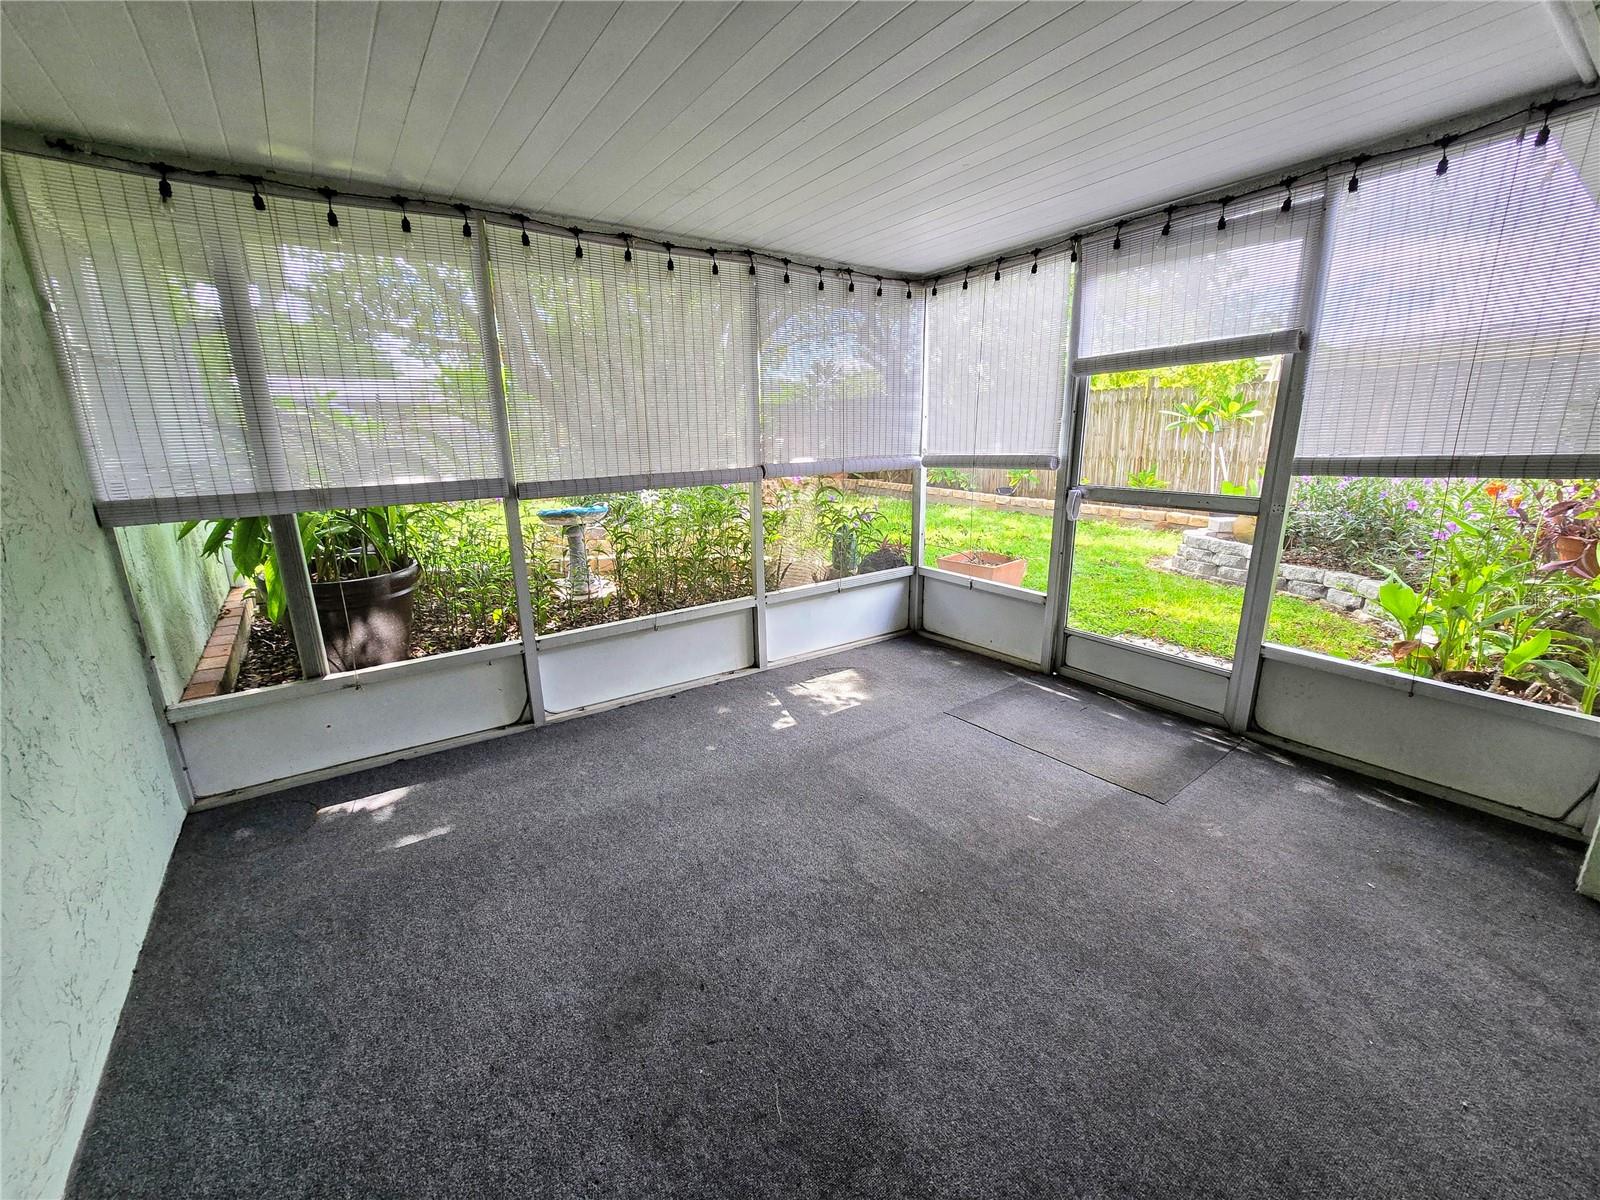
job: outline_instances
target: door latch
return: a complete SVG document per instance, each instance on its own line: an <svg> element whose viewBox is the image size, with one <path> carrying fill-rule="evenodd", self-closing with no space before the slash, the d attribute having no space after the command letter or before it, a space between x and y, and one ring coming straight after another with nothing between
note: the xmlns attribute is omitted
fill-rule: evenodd
<svg viewBox="0 0 1600 1200"><path fill-rule="evenodd" d="M1066 499L1066 519L1077 522L1080 516L1086 492L1082 485L1069 488Z"/></svg>

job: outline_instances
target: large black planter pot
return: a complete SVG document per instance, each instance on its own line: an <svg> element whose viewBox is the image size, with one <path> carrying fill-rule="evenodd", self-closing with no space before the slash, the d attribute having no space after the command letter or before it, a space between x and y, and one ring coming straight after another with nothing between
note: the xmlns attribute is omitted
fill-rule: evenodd
<svg viewBox="0 0 1600 1200"><path fill-rule="evenodd" d="M420 564L415 561L390 573L354 580L313 583L312 590L331 671L347 671L407 659L412 628L414 590L420 576Z"/></svg>

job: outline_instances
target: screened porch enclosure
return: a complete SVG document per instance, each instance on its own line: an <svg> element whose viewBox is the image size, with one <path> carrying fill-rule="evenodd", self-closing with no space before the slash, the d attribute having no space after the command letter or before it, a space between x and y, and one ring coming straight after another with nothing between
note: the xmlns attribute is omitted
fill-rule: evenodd
<svg viewBox="0 0 1600 1200"><path fill-rule="evenodd" d="M1593 0L208 0L0 0L0 508L0 910L0 1198L151 1196L1148 1197L1425 1195L1534 1200L1595 1190L1600 903L1600 5Z"/></svg>
<svg viewBox="0 0 1600 1200"><path fill-rule="evenodd" d="M548 224L524 215L193 177L14 144L5 171L73 391L98 517L109 526L165 521L236 585L185 697L168 708L197 798L207 804L400 754L505 732L837 648L912 631L1161 702L1238 731L1292 729L1291 740L1535 818L1581 827L1593 744L1594 506L1600 466L1600 273L1593 108L1502 121L1436 148L1404 151L1103 225L1039 249L924 280ZM1340 677L1497 715L1502 737L1525 725L1573 750L1536 777L1347 753L1354 743L1277 717L1279 682L1337 669ZM412 569L415 578L352 613L348 582ZM258 753L230 749L262 720L278 732Z"/></svg>

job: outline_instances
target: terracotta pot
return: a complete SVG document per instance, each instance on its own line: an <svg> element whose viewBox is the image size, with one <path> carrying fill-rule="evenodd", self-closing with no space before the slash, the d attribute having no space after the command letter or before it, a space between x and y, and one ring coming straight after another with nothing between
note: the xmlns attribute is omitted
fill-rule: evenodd
<svg viewBox="0 0 1600 1200"><path fill-rule="evenodd" d="M331 670L346 671L407 659L412 628L414 591L420 575L420 564L415 561L390 573L354 580L313 583L312 590Z"/></svg>
<svg viewBox="0 0 1600 1200"><path fill-rule="evenodd" d="M1555 558L1560 561L1569 562L1575 564L1570 569L1575 574L1591 579L1600 574L1600 553L1597 553L1597 542L1578 536L1563 535L1556 537L1554 544Z"/></svg>
<svg viewBox="0 0 1600 1200"><path fill-rule="evenodd" d="M1026 560L992 552L966 551L940 557L935 561L938 569L1020 587L1026 570Z"/></svg>

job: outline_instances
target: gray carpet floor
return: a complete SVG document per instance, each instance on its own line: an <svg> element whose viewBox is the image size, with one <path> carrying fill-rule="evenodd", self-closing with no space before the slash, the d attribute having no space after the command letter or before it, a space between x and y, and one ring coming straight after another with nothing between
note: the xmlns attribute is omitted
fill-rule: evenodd
<svg viewBox="0 0 1600 1200"><path fill-rule="evenodd" d="M948 714L1028 678L986 660L907 638L190 817L172 862L71 1185L74 1196L1160 1196L1591 1196L1600 1172L1600 906L1574 895L1578 845L1242 744L1159 803Z"/></svg>

